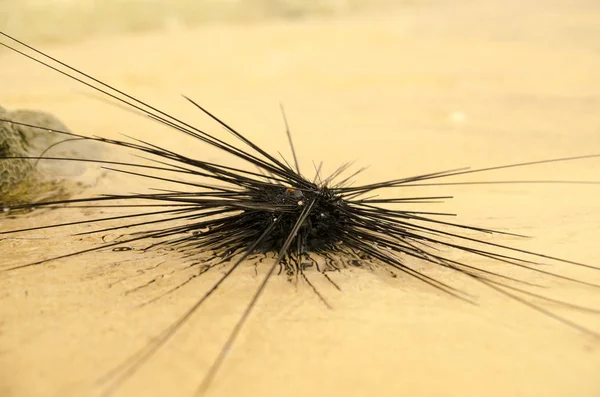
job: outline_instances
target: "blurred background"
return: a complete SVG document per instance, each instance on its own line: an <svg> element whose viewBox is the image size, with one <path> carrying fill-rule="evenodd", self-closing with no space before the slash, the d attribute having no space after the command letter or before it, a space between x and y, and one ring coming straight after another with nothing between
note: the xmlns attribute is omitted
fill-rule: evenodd
<svg viewBox="0 0 600 397"><path fill-rule="evenodd" d="M224 22L239 23L258 22L271 19L299 19L316 16L323 17L330 17L414 3L429 3L435 0L230 0L149 0L145 1L131 0L0 0L0 30L7 31L26 40L47 41L67 41L104 33L118 33L159 29L174 30L203 24Z"/></svg>

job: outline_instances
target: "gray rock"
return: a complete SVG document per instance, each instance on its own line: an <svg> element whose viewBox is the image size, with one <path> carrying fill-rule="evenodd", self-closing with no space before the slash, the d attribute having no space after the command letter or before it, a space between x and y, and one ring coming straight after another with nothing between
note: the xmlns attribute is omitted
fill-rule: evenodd
<svg viewBox="0 0 600 397"><path fill-rule="evenodd" d="M47 193L54 188L55 184L42 183L46 178L42 173L48 170L38 166L37 160L21 159L6 159L0 160L0 203L28 202L36 196ZM34 157L42 155L47 149L59 143L65 139L65 135L55 132L49 131L45 129L19 125L4 121L0 123L0 157ZM55 117L47 113L28 110L20 110L9 112L0 106L0 117L9 120L60 131L68 131L67 127Z"/></svg>

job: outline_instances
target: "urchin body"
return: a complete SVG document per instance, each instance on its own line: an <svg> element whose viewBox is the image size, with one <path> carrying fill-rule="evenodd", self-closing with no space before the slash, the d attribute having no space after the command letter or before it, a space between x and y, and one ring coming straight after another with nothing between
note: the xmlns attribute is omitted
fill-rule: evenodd
<svg viewBox="0 0 600 397"><path fill-rule="evenodd" d="M308 189L303 190L292 187L269 187L255 196L251 195L252 201L259 203L264 200L268 207L283 206L279 211L259 211L248 210L246 214L247 218L256 222L253 229L260 230L277 218L281 218L278 225L274 229L271 237L259 248L263 251L279 251L292 230L300 214L306 205L313 202L313 207L305 222L300 228L295 238L292 242L291 247L295 247L296 253L330 251L340 239L341 235L348 224L349 217L346 211L346 205L341 197L326 187L307 182Z"/></svg>

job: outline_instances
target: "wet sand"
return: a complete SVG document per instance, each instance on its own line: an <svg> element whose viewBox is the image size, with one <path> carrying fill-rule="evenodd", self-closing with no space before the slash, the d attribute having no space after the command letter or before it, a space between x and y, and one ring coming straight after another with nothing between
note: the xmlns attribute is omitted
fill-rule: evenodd
<svg viewBox="0 0 600 397"><path fill-rule="evenodd" d="M486 1L474 4L414 6L339 18L238 25L216 25L176 31L98 37L73 43L44 44L44 51L216 134L222 130L179 97L184 92L270 150L289 154L278 102L284 104L304 170L322 159L330 172L345 160L371 166L357 182L381 180L465 166L477 167L548 158L600 153L600 24L600 8L591 0L568 5ZM368 396L510 396L599 396L600 342L455 274L438 269L426 270L477 296L478 307L455 300L406 276L391 277L357 269L331 276L342 289L340 293L315 273L311 279L335 309L329 312L304 283L294 286L281 277L274 278L235 344L209 392L209 396ZM178 256L109 251L67 259L0 275L0 396L95 396L101 388L94 382L144 345L189 308L220 275L209 273L151 305L138 307L192 274L178 271L143 288L136 288L181 266ZM597 186L553 185L499 185L419 189L456 198L435 210L458 212L456 221L534 236L530 239L499 237L498 242L594 265L599 265L600 211ZM125 133L213 161L228 159L194 141L90 97L84 88L7 51L0 52L0 104L7 108L34 108L53 113L78 133L115 137ZM227 283L184 328L114 394L118 396L191 396L266 271L248 264ZM102 236L68 237L69 230L0 238L3 263L18 264L93 246ZM597 159L475 175L461 180L600 180L600 163ZM599 290L514 271L516 275L547 284L553 296L600 309ZM84 209L65 214L53 211L0 221L2 230L80 218L98 213ZM97 191L135 191L144 187L143 182L108 176L98 181ZM589 329L600 330L600 316L546 305ZM551 270L600 284L600 272L554 264Z"/></svg>

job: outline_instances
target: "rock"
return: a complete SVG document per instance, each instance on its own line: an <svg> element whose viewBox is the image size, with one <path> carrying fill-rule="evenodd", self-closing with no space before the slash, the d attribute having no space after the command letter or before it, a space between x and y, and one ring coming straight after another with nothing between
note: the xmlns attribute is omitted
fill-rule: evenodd
<svg viewBox="0 0 600 397"><path fill-rule="evenodd" d="M45 167L39 167L37 160L23 159L0 159L0 204L28 203L40 196L50 194L57 188L56 183L49 183ZM4 121L0 121L0 157L34 157L41 156L49 148L59 143L65 139L63 134L42 129L19 125ZM47 113L28 110L20 110L9 112L0 106L0 118L33 125L55 130L68 131L67 127L55 117Z"/></svg>

